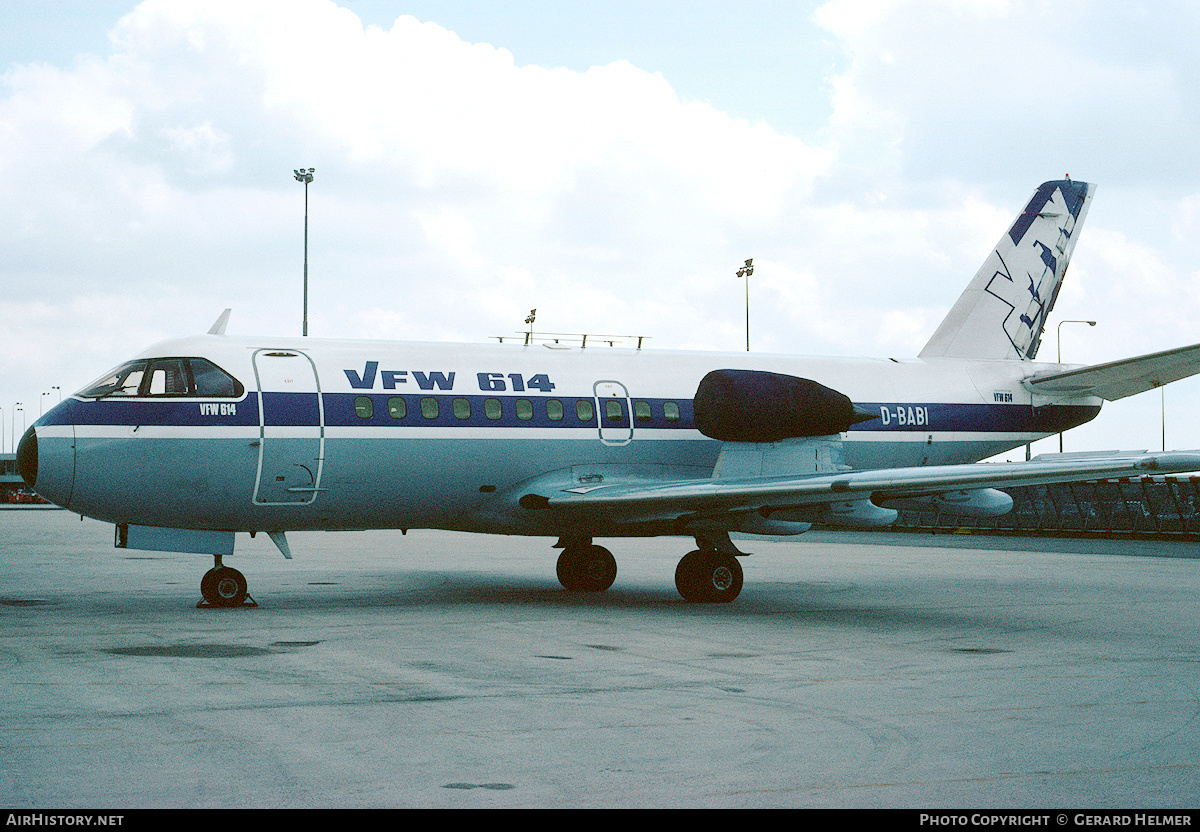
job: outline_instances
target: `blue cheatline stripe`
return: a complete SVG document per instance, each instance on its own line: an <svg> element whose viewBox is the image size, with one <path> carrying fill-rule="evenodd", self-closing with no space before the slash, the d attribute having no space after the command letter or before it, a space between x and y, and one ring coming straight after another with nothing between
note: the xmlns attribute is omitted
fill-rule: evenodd
<svg viewBox="0 0 1200 832"><path fill-rule="evenodd" d="M324 393L323 402L326 427L372 427L401 429L407 427L482 428L596 428L595 399L580 397L539 397L514 395L382 394ZM857 403L860 407L879 413L879 417L853 425L849 433L905 432L1016 433L1056 433L1084 423L1097 416L1100 405L1050 405L1035 409L1026 404L973 404L924 402L920 403ZM257 394L252 393L237 401L209 401L190 399L67 401L38 420L42 424L179 426L233 426L256 427L260 424ZM649 419L634 417L634 429L695 430L691 399L633 398L636 414L639 402L649 406ZM319 420L316 394L266 393L268 425L283 426L316 425ZM576 406L581 401L594 409L591 420L580 420ZM562 404L563 419L551 419L547 406L552 400ZM436 402L436 416L429 417L421 405L424 398ZM665 416L668 403L678 407L679 418L673 421ZM629 426L629 413L619 421L605 421L607 427ZM489 401L499 404L499 419L489 418ZM402 418L397 407L389 407L389 400L404 401Z"/></svg>
<svg viewBox="0 0 1200 832"><path fill-rule="evenodd" d="M267 425L276 426L314 426L320 423L321 409L317 393L292 393L264 392L262 396ZM257 411L257 401L254 407Z"/></svg>
<svg viewBox="0 0 1200 832"><path fill-rule="evenodd" d="M1099 413L1101 405L1051 405L1035 409L1026 404L898 403L857 404L866 410L879 412L880 417L851 425L850 432L878 432L882 431L935 432L945 431L975 433L1055 433L1086 423Z"/></svg>
<svg viewBox="0 0 1200 832"><path fill-rule="evenodd" d="M252 393L239 400L207 400L179 397L165 397L154 399L133 399L65 400L39 419L39 423L47 425L160 426L259 426L257 394Z"/></svg>

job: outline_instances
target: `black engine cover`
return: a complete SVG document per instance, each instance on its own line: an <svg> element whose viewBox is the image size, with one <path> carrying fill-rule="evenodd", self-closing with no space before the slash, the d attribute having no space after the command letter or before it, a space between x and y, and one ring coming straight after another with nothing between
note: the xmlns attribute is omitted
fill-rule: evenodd
<svg viewBox="0 0 1200 832"><path fill-rule="evenodd" d="M847 430L852 424L876 417L856 408L847 396L808 379L762 371L723 369L709 372L700 383L693 401L695 427L705 435L721 441L767 443L789 438L834 435Z"/></svg>

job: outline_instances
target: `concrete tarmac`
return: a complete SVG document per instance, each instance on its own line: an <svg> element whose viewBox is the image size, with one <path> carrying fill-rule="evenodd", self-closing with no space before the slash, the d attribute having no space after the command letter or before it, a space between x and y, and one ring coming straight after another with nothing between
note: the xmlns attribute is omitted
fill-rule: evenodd
<svg viewBox="0 0 1200 832"><path fill-rule="evenodd" d="M225 561L246 573L258 608L196 609L206 556L115 550L112 527L59 511L0 511L5 558L0 591L0 805L13 809L191 807L810 807L1163 809L1200 807L1200 568L1196 544L813 532L787 541L746 539L745 589L733 605L691 605L677 596L672 572L689 539L603 540L620 563L616 584L605 594L569 594L558 585L552 541L413 531L288 535L296 560L285 562L266 537L238 536L238 554Z"/></svg>

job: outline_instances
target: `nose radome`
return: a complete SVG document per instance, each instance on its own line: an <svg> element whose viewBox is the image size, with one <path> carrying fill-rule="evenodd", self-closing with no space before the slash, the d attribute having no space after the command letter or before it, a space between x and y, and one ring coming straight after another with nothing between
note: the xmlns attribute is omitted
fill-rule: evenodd
<svg viewBox="0 0 1200 832"><path fill-rule="evenodd" d="M70 403L63 402L50 410L25 431L17 446L17 468L25 482L42 497L60 506L67 507L71 502L74 492L75 466L75 437Z"/></svg>
<svg viewBox="0 0 1200 832"><path fill-rule="evenodd" d="M19 473L30 488L35 488L38 474L38 443L35 428L31 426L21 438L17 450L17 462Z"/></svg>

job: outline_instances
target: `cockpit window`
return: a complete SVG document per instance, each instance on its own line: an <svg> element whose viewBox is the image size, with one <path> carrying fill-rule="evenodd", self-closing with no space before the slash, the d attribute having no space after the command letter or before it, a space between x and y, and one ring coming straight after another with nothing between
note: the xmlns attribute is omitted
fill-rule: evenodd
<svg viewBox="0 0 1200 832"><path fill-rule="evenodd" d="M81 398L146 397L241 398L244 393L244 386L225 371L205 358L182 358L143 359L127 362L77 393Z"/></svg>
<svg viewBox="0 0 1200 832"><path fill-rule="evenodd" d="M107 374L79 392L78 395L85 398L96 398L114 396L137 396L148 361L135 361L127 363Z"/></svg>
<svg viewBox="0 0 1200 832"><path fill-rule="evenodd" d="M242 385L226 372L209 361L202 358L190 358L189 362L194 382L194 396L203 397L240 398L244 392Z"/></svg>
<svg viewBox="0 0 1200 832"><path fill-rule="evenodd" d="M150 362L148 374L146 394L150 396L185 396L189 394L189 382L183 359L169 359Z"/></svg>

